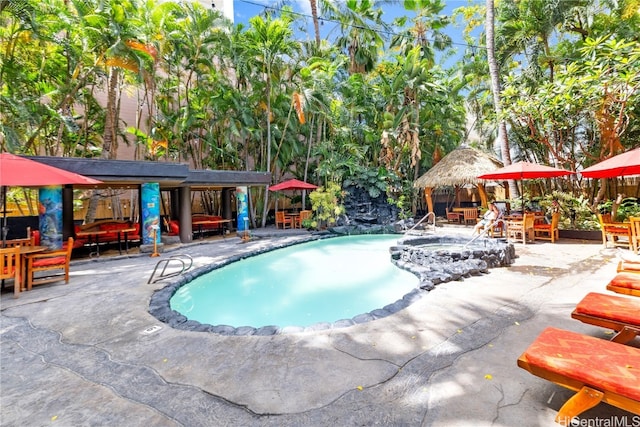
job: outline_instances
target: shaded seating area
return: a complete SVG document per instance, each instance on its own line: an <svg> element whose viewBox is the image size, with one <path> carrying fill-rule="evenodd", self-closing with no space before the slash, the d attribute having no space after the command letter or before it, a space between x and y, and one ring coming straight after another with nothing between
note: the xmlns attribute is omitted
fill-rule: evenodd
<svg viewBox="0 0 640 427"><path fill-rule="evenodd" d="M603 402L636 414L640 414L640 355L640 349L622 344L556 328L550 327L545 329L517 360L518 366L537 376L576 392L560 409L554 421L563 425L568 425L572 418Z"/></svg>
<svg viewBox="0 0 640 427"><path fill-rule="evenodd" d="M74 238L70 236L61 250L30 254L25 256L27 265L26 267L27 275L26 280L27 290L31 290L33 285L48 283L64 280L67 284L69 281L69 269L71 256L74 244ZM48 272L44 275L40 273Z"/></svg>

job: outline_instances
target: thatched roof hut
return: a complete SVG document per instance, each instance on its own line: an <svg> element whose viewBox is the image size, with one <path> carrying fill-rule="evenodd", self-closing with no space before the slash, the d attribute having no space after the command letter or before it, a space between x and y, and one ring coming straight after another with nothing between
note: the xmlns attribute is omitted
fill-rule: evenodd
<svg viewBox="0 0 640 427"><path fill-rule="evenodd" d="M445 156L435 165L428 171L416 180L413 185L416 188L448 186L460 186L468 184L477 184L480 180L476 177L503 167L502 162L488 154L479 150L468 147L461 147L454 150Z"/></svg>
<svg viewBox="0 0 640 427"><path fill-rule="evenodd" d="M477 178L480 175L491 172L504 166L498 159L480 150L464 146L456 149L445 156L435 165L428 171L416 180L413 185L416 188L424 188L429 211L433 211L433 204L431 198L431 189L437 187L448 186L459 187L468 184L472 184L478 186L482 200L483 205L486 205L486 195L483 182Z"/></svg>

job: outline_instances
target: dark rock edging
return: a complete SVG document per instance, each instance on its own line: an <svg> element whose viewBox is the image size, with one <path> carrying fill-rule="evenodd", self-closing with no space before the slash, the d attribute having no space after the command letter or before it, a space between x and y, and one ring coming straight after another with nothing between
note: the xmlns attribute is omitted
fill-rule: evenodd
<svg viewBox="0 0 640 427"><path fill-rule="evenodd" d="M178 289L199 276L234 262L280 248L324 238L348 234L380 234L389 229L388 225L351 228L337 227L329 232L315 235L295 242L277 243L257 250L249 254L236 255L222 261L195 269L184 274L151 295L148 312L162 322L174 328L183 330L214 333L229 336L266 336L299 332L318 331L346 327L386 317L406 308L424 296L438 284L486 273L491 268L511 265L515 257L515 247L511 244L491 240L487 240L468 248L444 249L433 250L429 245L462 245L467 242L457 238L442 236L399 237L399 244L390 248L391 260L395 265L412 273L419 278L420 285L397 301L367 313L357 315L350 319L342 319L332 322L320 322L306 327L269 325L258 327L249 326L211 325L188 319L183 315L170 307L170 300Z"/></svg>

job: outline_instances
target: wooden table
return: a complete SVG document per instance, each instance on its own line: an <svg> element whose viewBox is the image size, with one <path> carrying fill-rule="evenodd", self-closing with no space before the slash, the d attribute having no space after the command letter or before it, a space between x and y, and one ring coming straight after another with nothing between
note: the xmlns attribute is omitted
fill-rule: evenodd
<svg viewBox="0 0 640 427"><path fill-rule="evenodd" d="M90 252L89 256L92 257L95 255L96 257L100 257L99 250L99 236L112 232L105 230L94 230L92 231L79 231L75 233L77 237L88 237L89 241L89 246L93 245L93 239L95 236L95 252Z"/></svg>
<svg viewBox="0 0 640 427"><path fill-rule="evenodd" d="M221 231L223 235L225 230L232 221L231 219L223 219L219 220L210 220L192 221L192 225L198 225L198 233L200 234L200 238L203 239L204 237L204 232L202 229L202 225L215 225L222 224Z"/></svg>
<svg viewBox="0 0 640 427"><path fill-rule="evenodd" d="M29 273L28 268L28 264L26 259L29 254L39 253L46 252L50 248L46 246L20 246L21 264L25 267L21 267L20 278L20 282L15 284L18 288L17 294L21 291L25 291L27 289L23 286L26 282L26 278Z"/></svg>
<svg viewBox="0 0 640 427"><path fill-rule="evenodd" d="M135 232L136 228L132 227L131 228L127 228L121 229L116 230L118 234L118 242L119 254L122 254L121 239L121 233L124 233L125 246L125 250L128 255L128 233L131 232Z"/></svg>
<svg viewBox="0 0 640 427"><path fill-rule="evenodd" d="M289 218L291 220L292 228L299 228L301 227L299 219L300 218L300 214L299 212L297 213L285 213L285 218ZM298 225L298 227L295 226Z"/></svg>

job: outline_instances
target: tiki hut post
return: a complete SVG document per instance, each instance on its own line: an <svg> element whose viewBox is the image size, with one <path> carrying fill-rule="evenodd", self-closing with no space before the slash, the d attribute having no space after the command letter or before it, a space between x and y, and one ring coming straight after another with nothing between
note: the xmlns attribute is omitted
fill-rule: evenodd
<svg viewBox="0 0 640 427"><path fill-rule="evenodd" d="M433 188L431 187L425 187L424 190L424 195L428 210L428 212L433 212L434 210L433 205L432 192Z"/></svg>
<svg viewBox="0 0 640 427"><path fill-rule="evenodd" d="M488 198L485 186L483 183L478 183L477 186L479 193L482 207L487 208L488 206Z"/></svg>

